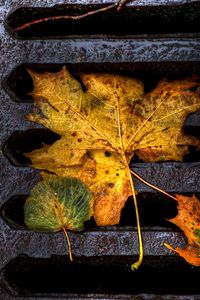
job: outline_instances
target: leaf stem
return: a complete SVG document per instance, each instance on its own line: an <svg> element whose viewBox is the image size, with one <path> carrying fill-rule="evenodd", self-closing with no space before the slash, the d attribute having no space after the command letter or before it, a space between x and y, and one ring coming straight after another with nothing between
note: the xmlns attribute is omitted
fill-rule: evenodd
<svg viewBox="0 0 200 300"><path fill-rule="evenodd" d="M128 173L131 187L134 204L135 210L137 227L138 233L139 251L139 257L137 261L131 265L131 270L133 271L139 268L142 263L144 254L143 244L142 237L140 221L138 208L136 196L135 189L132 176L131 173L131 171L128 164L125 154L122 154L122 156L124 160Z"/></svg>
<svg viewBox="0 0 200 300"><path fill-rule="evenodd" d="M69 257L69 258L72 263L73 260L72 251L70 239L68 234L64 226L62 228L64 233L67 240L68 245Z"/></svg>
<svg viewBox="0 0 200 300"><path fill-rule="evenodd" d="M135 172L131 170L132 175L145 184L154 189L164 194L172 199L177 201L177 199L173 196L169 194L163 190L150 183L144 179L139 175Z"/></svg>

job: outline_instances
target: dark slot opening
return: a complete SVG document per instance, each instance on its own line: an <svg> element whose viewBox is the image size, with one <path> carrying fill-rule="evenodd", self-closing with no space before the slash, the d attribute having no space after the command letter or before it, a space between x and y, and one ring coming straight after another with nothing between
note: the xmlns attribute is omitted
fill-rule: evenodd
<svg viewBox="0 0 200 300"><path fill-rule="evenodd" d="M8 158L11 163L17 166L27 166L31 164L31 161L22 153L30 152L35 149L41 148L44 144L52 145L55 141L59 139L59 135L53 132L48 129L42 129L32 129L25 131L17 131L12 134L11 135L3 145L2 150L4 155Z"/></svg>
<svg viewBox="0 0 200 300"><path fill-rule="evenodd" d="M177 206L176 201L164 195L153 192L151 193L145 192L137 194L137 199L138 207L140 214L140 218L141 226L149 226L153 227L159 226L164 227L177 228L166 220L177 216ZM124 208L122 210L119 226L136 226L135 208L134 207L133 199L131 196L126 203Z"/></svg>
<svg viewBox="0 0 200 300"><path fill-rule="evenodd" d="M145 92L151 91L157 85L158 81L164 78L173 79L182 79L193 76L200 77L200 62L184 62L171 61L167 62L140 62L118 63L106 62L108 63L88 63L66 64L69 71L78 79L77 74L81 72L87 73L91 72L110 73L116 73L141 79L144 83ZM17 102L28 103L33 101L32 97L29 94L33 88L32 80L26 69L30 69L37 72L59 72L64 65L58 64L23 64L13 70L9 76L3 81L3 86L12 99Z"/></svg>
<svg viewBox="0 0 200 300"><path fill-rule="evenodd" d="M196 2L180 5L172 5L168 6L163 5L157 6L137 6L131 5L118 12L114 10L109 11L98 14L79 20L73 20L67 19L63 20L53 20L33 25L26 29L16 32L15 31L16 28L26 23L46 17L73 15L79 15L106 6L102 4L96 5L84 5L84 3L79 5L65 5L46 8L37 7L33 8L24 7L16 10L7 17L5 24L11 34L14 34L15 37L26 39L39 38L53 38L58 37L66 38L72 36L81 37L91 35L111 35L119 36L141 34L182 33L189 33L198 32L200 17L200 4Z"/></svg>
<svg viewBox="0 0 200 300"><path fill-rule="evenodd" d="M8 78L3 81L3 86L8 93L16 102L20 102L31 103L33 102L33 98L30 94L33 89L33 85L32 80L30 75L29 75L27 70L30 69L39 72L43 72L47 71L52 72L57 72L61 69L62 65L51 65L45 64L43 65L25 64L18 67L14 70L13 70Z"/></svg>
<svg viewBox="0 0 200 300"><path fill-rule="evenodd" d="M177 205L175 200L171 199L164 195L158 193L152 192L142 192L137 195L138 208L140 213L140 219L142 227L167 227L177 229L177 227L166 220L177 216ZM8 225L15 229L27 229L24 223L24 212L23 207L25 202L28 195L17 195L12 197L6 202L5 202L1 208L1 215ZM122 227L131 226L136 226L135 210L132 198L130 197L127 202L125 206L122 210L120 222L118 226ZM94 229L96 225L92 217L92 219L86 222L85 225L86 230L90 229ZM200 200L200 194L197 193L196 195ZM183 194L182 192L177 194ZM184 194L190 196L190 194Z"/></svg>
<svg viewBox="0 0 200 300"><path fill-rule="evenodd" d="M88 257L76 258L73 263L69 263L67 258L63 256L57 257L53 257L49 259L33 258L23 256L13 259L5 268L2 273L3 280L10 292L15 295L24 296L41 296L46 294L59 297L59 294L67 294L67 298L71 295L76 295L80 297L85 294L102 294L112 295L120 294L131 295L147 293L157 295L161 294L182 295L198 294L200 291L199 283L200 269L191 266L178 257L155 257L151 256L145 257L143 264L137 271L133 272L129 269L134 260L134 257L112 257L108 256L87 258Z"/></svg>
<svg viewBox="0 0 200 300"><path fill-rule="evenodd" d="M6 202L2 205L0 212L1 216L10 227L14 229L25 229L26 227L25 223L24 222L24 212L23 207L27 197L27 195L22 195L18 196L13 196Z"/></svg>

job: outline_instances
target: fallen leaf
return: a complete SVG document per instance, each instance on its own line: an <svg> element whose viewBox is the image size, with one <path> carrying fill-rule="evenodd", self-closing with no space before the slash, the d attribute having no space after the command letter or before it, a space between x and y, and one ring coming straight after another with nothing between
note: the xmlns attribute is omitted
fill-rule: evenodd
<svg viewBox="0 0 200 300"><path fill-rule="evenodd" d="M100 150L90 151L88 158L88 154L84 157L82 165L74 166L69 168L65 167L55 168L54 165L48 167L49 170L59 176L70 176L78 178L85 182L93 196L95 200L95 209L93 215L96 222L99 226L103 226L106 224L119 224L121 211L127 199L131 194L129 180L126 169L123 162L118 155L114 152L102 151ZM44 173L42 178L48 178L48 174Z"/></svg>
<svg viewBox="0 0 200 300"><path fill-rule="evenodd" d="M119 123L126 120L130 122L132 116L129 111L133 102L141 98L143 94L143 85L140 81L116 75L98 75L92 77L91 75L82 75L83 80L87 88L87 92L83 91L81 84L76 81L68 72L65 67L59 73L55 74L46 73L38 75L32 72L31 73L33 79L34 87L32 94L40 111L38 115L34 113L29 115L29 119L40 123L61 135L61 139L56 142L50 147L46 145L41 149L33 151L32 153L27 155L32 161L33 166L42 169L51 171L59 175L68 174L80 178L89 186L95 197L94 216L98 225L109 225L118 224L120 217L120 213L129 195L131 195L130 180L124 161L120 153L122 144L121 137L125 140L133 134L134 130L133 126L126 127L125 123L121 129ZM84 173L89 176L81 176L77 174L83 174L83 166L89 168L89 172ZM127 153L126 158L130 162L131 155ZM119 119L119 111L124 111L121 115L121 119ZM120 130L124 130L123 136Z"/></svg>
<svg viewBox="0 0 200 300"><path fill-rule="evenodd" d="M188 151L188 146L191 145L199 147L200 143L199 139L183 134L182 127L186 116L200 108L200 97L198 93L190 89L199 85L194 79L188 80L172 81L162 80L154 90L145 95L142 82L133 78L112 74L79 74L86 91L84 91L82 86L64 67L59 73L47 73L41 74L30 71L34 88L32 93L37 109L29 115L28 119L41 124L59 134L61 138L52 145L46 145L26 155L31 159L33 167L50 171L60 176L71 176L79 178L87 185L94 197L94 217L97 225L113 225L118 223L120 219L120 213L129 195L133 194L133 190L130 172L128 165L132 156L136 153L143 160L149 162L167 160L174 160L181 161L183 157Z"/></svg>
<svg viewBox="0 0 200 300"><path fill-rule="evenodd" d="M46 178L37 184L32 190L29 196L26 200L24 207L25 224L26 224L28 228L38 231L51 231L55 232L64 229L64 228L75 231L83 230L85 221L89 220L93 212L93 201L89 191L85 185L79 180L75 178L61 177L53 175L48 175L48 178Z"/></svg>
<svg viewBox="0 0 200 300"><path fill-rule="evenodd" d="M134 113L141 118L136 127L136 133L132 138L133 147L140 159L146 162L151 162L171 160L182 161L183 157L188 151L188 145L195 145L199 148L200 143L198 139L184 134L182 129L185 119L190 113L194 112L200 108L200 98L199 94L189 90L199 84L193 80L175 80L171 81L163 80L158 83L156 88L144 96L140 104L136 105Z"/></svg>
<svg viewBox="0 0 200 300"><path fill-rule="evenodd" d="M200 201L193 195L192 197L188 197L181 195L176 195L177 200L178 204L178 214L175 218L168 220L179 227L185 234L188 240L188 244L186 248L182 249L178 247L174 249L171 245L165 244L165 246L171 250L175 251L177 253L186 260L186 261L195 266L200 266Z"/></svg>

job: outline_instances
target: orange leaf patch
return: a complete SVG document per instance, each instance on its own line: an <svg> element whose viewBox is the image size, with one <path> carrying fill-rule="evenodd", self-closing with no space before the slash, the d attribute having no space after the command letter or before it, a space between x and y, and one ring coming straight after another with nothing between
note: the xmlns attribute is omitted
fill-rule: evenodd
<svg viewBox="0 0 200 300"><path fill-rule="evenodd" d="M177 200L178 204L178 214L175 218L168 220L179 227L185 234L188 240L188 244L186 248L182 249L178 247L175 250L171 245L165 244L165 246L171 250L175 251L177 253L186 260L186 261L195 266L200 266L200 202L195 196L189 197L181 195L176 195Z"/></svg>

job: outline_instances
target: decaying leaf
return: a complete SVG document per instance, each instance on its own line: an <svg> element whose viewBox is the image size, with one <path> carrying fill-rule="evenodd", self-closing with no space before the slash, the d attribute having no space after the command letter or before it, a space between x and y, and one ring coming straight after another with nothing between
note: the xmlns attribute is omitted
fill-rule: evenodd
<svg viewBox="0 0 200 300"><path fill-rule="evenodd" d="M178 214L175 218L168 220L178 226L185 234L188 240L188 244L186 248L182 249L178 247L175 250L171 245L165 244L166 247L174 251L184 258L186 261L195 266L200 266L200 201L193 195L192 197L188 197L180 195L176 195L177 200L178 204Z"/></svg>
<svg viewBox="0 0 200 300"><path fill-rule="evenodd" d="M200 96L195 88L199 85L195 79L176 81L161 80L153 91L145 95L143 84L140 80L114 74L80 74L81 83L72 77L65 67L59 73L47 73L41 74L29 71L33 81L34 88L32 93L36 108L28 117L29 120L39 123L59 134L61 138L52 145L45 145L41 148L25 155L31 159L33 167L53 173L61 178L70 177L81 179L86 185L91 193L94 204L93 216L98 226L114 225L119 223L121 211L129 195L133 195L138 231L139 249L139 259L131 266L132 270L137 269L141 264L143 257L143 248L136 194L129 164L132 157L136 154L143 160L147 162L153 162L165 160L175 160L180 161L187 152L190 145L200 147L200 141L193 137L185 135L181 130L186 116L200 108ZM50 174L43 172L43 182L49 181Z"/></svg>
<svg viewBox="0 0 200 300"><path fill-rule="evenodd" d="M199 139L183 134L182 127L186 116L200 108L200 95L191 89L199 84L194 80L161 81L155 89L145 95L142 82L133 78L112 74L79 74L86 91L83 90L82 86L64 67L59 73L47 73L41 74L30 71L34 88L32 93L37 109L29 115L28 119L41 124L59 134L61 138L52 145L46 145L26 155L31 159L33 167L50 171L59 176L71 176L79 178L87 185L94 197L94 215L97 225L113 225L119 223L120 213L129 195L133 193L130 183L130 172L128 165L135 152L143 161L150 162L168 160L175 160L180 161L187 152L189 144L199 147L200 143Z"/></svg>
<svg viewBox="0 0 200 300"><path fill-rule="evenodd" d="M106 152L99 150L91 151L84 157L82 165L78 165L68 168L66 167L54 168L54 166L49 165L48 169L55 173L59 176L70 176L78 178L85 182L92 194L95 201L95 210L93 215L98 225L99 226L111 223L115 224L119 223L120 214L126 200L131 194L130 188L129 179L126 173L126 169L122 161L116 153L112 152ZM48 178L49 174L43 174L44 179Z"/></svg>
<svg viewBox="0 0 200 300"><path fill-rule="evenodd" d="M121 137L121 123L123 119L129 121L131 126L131 115L128 109L131 109L131 103L140 99L143 93L143 87L142 83L134 79L115 75L97 75L93 77L84 75L82 77L88 91L84 92L81 85L64 68L61 72L54 74L47 73L42 75L32 74L34 85L33 96L42 111L42 115L31 114L29 118L42 124L61 135L61 139L48 148L45 144L43 149L37 150L28 155L31 159L34 167L51 170L58 175L69 174L77 177L77 168L80 170L78 174L82 174L85 168L90 170L86 172L87 176L80 176L85 183L90 187L95 196L94 216L98 225L112 225L119 222L120 212L131 192L129 178L124 161L120 153L122 144ZM134 128L130 126L126 128L126 124L123 125L124 129L123 140L128 138L134 133ZM120 120L119 113L121 109L123 113ZM132 155L127 155L129 161Z"/></svg>
<svg viewBox="0 0 200 300"><path fill-rule="evenodd" d="M89 220L93 212L93 202L89 191L85 185L79 180L75 178L61 177L53 175L48 175L48 178L46 178L37 184L32 190L26 201L24 208L25 223L28 228L38 231L51 231L55 232L64 229L64 228L75 231L83 230L85 221Z"/></svg>

